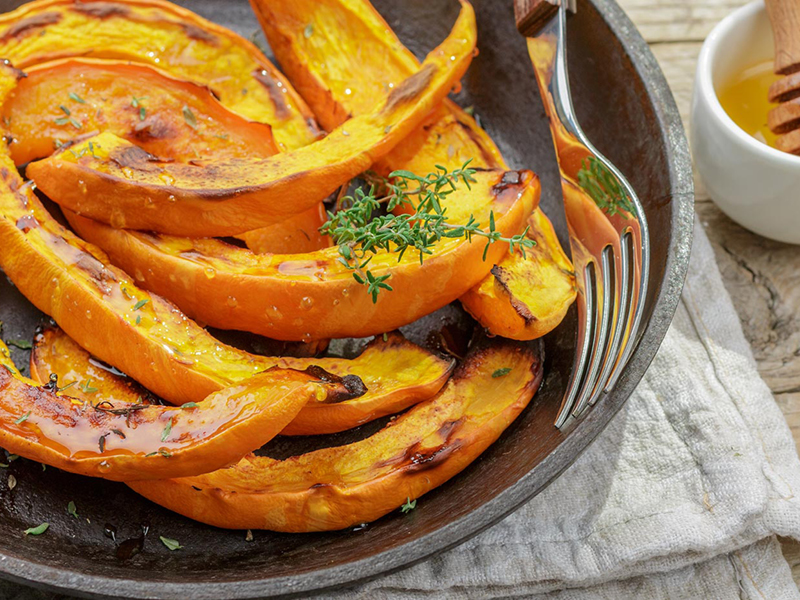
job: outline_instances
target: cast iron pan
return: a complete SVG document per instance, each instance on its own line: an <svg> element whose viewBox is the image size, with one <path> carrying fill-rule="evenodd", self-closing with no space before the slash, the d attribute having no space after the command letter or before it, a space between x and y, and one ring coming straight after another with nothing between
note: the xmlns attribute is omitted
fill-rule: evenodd
<svg viewBox="0 0 800 600"><path fill-rule="evenodd" d="M10 469L20 483L10 492L0 473L0 576L48 589L85 595L143 598L246 598L296 594L352 583L402 568L458 544L504 517L538 492L568 467L614 416L643 375L666 332L676 306L688 263L692 226L692 182L689 156L680 119L663 76L643 40L613 0L583 0L569 23L569 52L572 85L579 119L602 152L627 173L645 205L651 229L653 258L644 336L616 390L565 435L552 427L572 362L575 329L573 316L544 341L547 352L545 381L534 402L484 455L456 478L420 499L417 509L405 515L398 511L355 531L299 535L255 532L255 541L246 542L244 532L221 530L198 524L153 505L120 484L72 475L25 460L14 461ZM478 13L480 53L467 74L458 102L471 105L514 168L534 168L544 185L542 205L567 244L556 165L548 128L522 38L515 32L511 0L473 0ZM446 36L458 9L455 0L374 0L376 6L408 46L421 57ZM37 325L47 321L4 278L0 278L0 314L6 339L31 338ZM472 324L458 308L452 307L407 330L416 341L435 346L442 334L458 343L468 337ZM195 0L182 3L250 38L258 26L246 1ZM265 450L272 456L285 456L322 445L336 445L370 433L382 424L375 423L360 431L321 441L309 437L293 445L279 440ZM23 536L26 527L49 521L50 531L38 538ZM179 540L185 549L171 553L158 541L159 534ZM68 501L76 502L80 519L67 515ZM103 533L107 524L116 528L116 542ZM18 365L27 362L27 352L14 350ZM9 10L20 3L0 0L0 10ZM130 558L125 557L142 541L141 552ZM254 344L240 335L238 343ZM150 533L142 539L143 525Z"/></svg>

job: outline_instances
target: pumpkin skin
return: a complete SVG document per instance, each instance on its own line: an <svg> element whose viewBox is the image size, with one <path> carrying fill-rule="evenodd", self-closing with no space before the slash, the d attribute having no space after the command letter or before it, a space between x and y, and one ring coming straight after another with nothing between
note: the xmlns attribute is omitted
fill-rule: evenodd
<svg viewBox="0 0 800 600"><path fill-rule="evenodd" d="M371 389L363 395L355 394L363 383L353 375L345 380L347 393L330 391L326 399L307 402L281 431L281 435L313 435L337 432L352 428L377 418L399 412L418 402L432 397L444 386L455 365L454 361L437 356L411 343L398 333L390 333L371 342L356 360L359 371L374 374L370 381ZM97 391L87 395L80 386L70 387L70 395L81 400L95 403L101 398L113 403L132 404L150 395L135 382L97 366L89 354L59 328L50 328L38 335L31 356L31 375L35 379L45 384L53 373L57 375L62 385L89 380ZM283 367L295 366L313 369L347 371L349 360L332 357L324 357L311 360L286 358L281 361ZM334 376L330 374L326 376L337 389L339 384Z"/></svg>
<svg viewBox="0 0 800 600"><path fill-rule="evenodd" d="M398 417L378 433L353 444L320 450L280 461L252 455L230 467L197 477L127 483L131 488L154 502L193 519L219 527L238 529L266 529L294 533L342 529L377 519L402 505L408 498L416 499L461 471L494 442L531 400L542 379L542 356L540 347L534 349L504 340L496 340L472 351L439 394Z"/></svg>
<svg viewBox="0 0 800 600"><path fill-rule="evenodd" d="M333 128L352 116L363 114L371 109L374 99L418 69L418 60L402 44L388 25L367 0L251 0L251 5L283 70L326 128ZM514 252L496 260L496 268L460 299L472 316L492 334L523 340L540 338L560 323L577 294L572 264L563 251L550 222L541 210L535 208L528 220L529 236L537 245L523 256ZM376 169L385 174L399 168L418 173L428 173L438 164L454 170L470 159L473 168L508 168L495 144L470 115L450 100L446 100L424 123L380 161ZM305 28L310 23L315 35L305 36Z"/></svg>
<svg viewBox="0 0 800 600"><path fill-rule="evenodd" d="M241 158L208 162L202 165L162 162L138 147L106 131L71 148L72 152L60 152L28 166L27 173L42 191L59 204L79 214L117 227L193 237L235 235L280 221L311 208L351 179L364 171L406 137L442 101L463 75L472 59L476 41L475 11L463 1L461 13L449 37L429 54L423 65L388 94L385 101L372 112L352 119L319 141L293 151L261 159ZM88 152L88 143L93 143L96 152Z"/></svg>
<svg viewBox="0 0 800 600"><path fill-rule="evenodd" d="M44 386L0 364L0 445L9 452L74 473L119 481L162 478L198 474L217 469L238 460L247 453L260 447L281 431L307 402L335 401L349 393L343 383L319 381L319 372L312 369L307 372L284 369L273 369L255 376L243 383L213 393L193 407L183 408L112 400L85 380L81 392L94 396L92 401L80 400L60 393L55 382Z"/></svg>

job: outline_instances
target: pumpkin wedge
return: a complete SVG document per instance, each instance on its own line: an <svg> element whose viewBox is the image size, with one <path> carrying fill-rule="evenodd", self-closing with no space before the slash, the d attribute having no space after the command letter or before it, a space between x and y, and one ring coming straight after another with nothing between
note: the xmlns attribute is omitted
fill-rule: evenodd
<svg viewBox="0 0 800 600"><path fill-rule="evenodd" d="M327 221L327 214L324 204L320 203L306 211L290 217L278 223L235 236L244 241L249 249L258 254L277 253L289 254L298 253L307 253L331 246L330 238L319 231L320 227Z"/></svg>
<svg viewBox="0 0 800 600"><path fill-rule="evenodd" d="M188 315L216 327L249 331L282 340L298 340L369 336L405 325L457 299L484 278L493 264L507 252L507 243L492 243L483 261L485 241L448 238L438 241L421 264L417 254L408 251L399 261L397 254L381 252L372 257L369 268L376 277L389 274L393 291L382 292L375 303L365 286L355 283L352 272L340 262L337 247L299 255L258 255L213 239L189 239L116 229L66 211L67 218L80 236L108 252L113 263L129 272L141 274L143 284L153 292L170 298ZM497 230L507 237L518 234L540 193L538 178L530 172L479 171L469 189L462 185L447 198L453 204L447 213L452 224L466 223L470 215L486 227L493 212Z"/></svg>
<svg viewBox="0 0 800 600"><path fill-rule="evenodd" d="M355 398L336 396L330 391L326 400L308 402L280 433L284 435L311 435L336 432L351 428L379 417L397 413L414 403L434 396L446 382L454 365L453 360L446 360L412 345L399 334L391 333L370 343L357 360L363 372L379 372L388 366L394 370L394 383L388 380L374 383L380 390L393 386L402 388L403 393L383 394L374 389L368 394ZM62 386L75 382L80 384L69 388L69 394L75 398L96 403L98 398L114 402L135 403L148 393L128 378L107 370L58 328L50 328L38 335L31 357L31 377L41 382L47 382L51 374L56 374ZM279 360L282 368L302 367L307 370L322 369L333 385L338 385L336 378L327 371L348 371L348 360L334 357L314 358L314 367L308 367L309 360L287 358ZM351 393L356 382L347 380ZM85 393L88 384L92 392Z"/></svg>
<svg viewBox="0 0 800 600"><path fill-rule="evenodd" d="M401 141L442 101L465 72L472 58L476 39L474 10L463 0L461 13L449 37L430 53L421 67L396 87L375 111L352 119L319 141L290 152L263 159L230 159L226 161L210 161L202 166L162 162L137 146L107 131L64 152L29 165L27 172L41 190L59 204L79 214L119 227L194 237L235 235L280 221L311 208L342 185L368 168ZM94 143L95 152L89 152L88 143Z"/></svg>
<svg viewBox="0 0 800 600"><path fill-rule="evenodd" d="M2 118L11 137L9 148L17 166L48 156L56 149L90 132L109 131L140 146L144 150L163 159L182 161L202 161L210 158L265 157L278 153L269 125L247 120L225 108L206 87L177 79L146 65L134 63L81 58L60 60L31 67L2 107Z"/></svg>
<svg viewBox="0 0 800 600"><path fill-rule="evenodd" d="M40 0L23 5L16 10L0 15L0 55L22 69L58 58L79 57L114 59L144 63L167 70L175 77L210 87L224 106L246 118L271 125L280 147L290 150L307 145L320 136L313 117L305 104L282 75L252 43L230 31L174 4L158 0ZM54 109L63 100L54 98Z"/></svg>
<svg viewBox="0 0 800 600"><path fill-rule="evenodd" d="M388 25L367 0L250 0L281 67L327 129L335 128L346 119L370 111L376 98L419 68L415 56L404 47ZM467 310L491 333L517 339L534 339L547 333L559 323L575 298L575 284L572 266L562 249L548 219L541 210L534 210L529 220L530 236L538 245L525 255L509 254L497 262L497 268L461 300ZM496 146L474 120L452 101L446 100L430 118L380 161L376 168L384 173L399 169L426 174L438 164L453 170L471 158L473 168L508 168ZM306 27L310 27L314 35L305 35Z"/></svg>
<svg viewBox="0 0 800 600"><path fill-rule="evenodd" d="M462 304L471 315L494 334L512 339L523 340L535 339L553 330L563 319L575 298L576 290L572 264L560 249L560 245L551 223L541 211L535 211L530 220L539 220L538 226L529 228L528 236L538 244L532 251L537 259L523 259L510 255L492 267L491 274L460 297ZM538 251L542 249L559 249L558 251Z"/></svg>
<svg viewBox="0 0 800 600"><path fill-rule="evenodd" d="M400 506L409 498L418 498L460 472L492 444L525 407L533 396L542 379L542 349L532 349L507 341L498 341L472 352L439 394L396 419L378 433L356 443L320 450L280 461L252 454L233 466L197 477L128 483L131 488L154 502L195 520L220 527L239 529L267 529L286 532L303 532L336 530L375 520Z"/></svg>
<svg viewBox="0 0 800 600"><path fill-rule="evenodd" d="M42 384L49 383L51 376L56 374L59 391L66 392L71 398L94 404L100 399L115 404L119 403L142 404L159 404L158 399L145 388L117 369L95 359L58 327L47 327L36 334L32 351L30 355L30 378Z"/></svg>
<svg viewBox="0 0 800 600"><path fill-rule="evenodd" d="M0 150L0 266L21 292L38 308L52 317L67 334L93 355L125 372L164 399L176 404L195 401L274 366L302 369L320 363L320 359L271 358L253 355L222 344L163 298L140 290L126 273L110 265L106 256L94 246L85 242L55 221L32 192L30 185L23 185L6 150ZM360 357L335 363L341 370L335 374L350 384L350 398L362 397L375 410L385 404L389 406L409 405L429 397L429 388L422 384L441 380L443 374L435 369L419 372L415 363L428 353L411 343L389 344L380 338L372 347L372 352L383 353L380 361ZM407 386L416 375L420 375L419 385ZM369 373L366 366L380 365L379 370ZM408 352L413 352L417 360L408 361ZM144 278L136 269L133 275ZM5 84L0 79L0 93ZM347 406L340 402L332 406Z"/></svg>
<svg viewBox="0 0 800 600"><path fill-rule="evenodd" d="M177 407L106 401L98 392L93 402L82 401L59 394L56 380L42 387L0 365L0 445L8 451L73 473L121 481L178 477L211 471L236 461L249 452L258 448L278 434L306 403L349 393L341 382L320 381L321 370L310 369L306 372L283 369L272 369L218 392L191 406Z"/></svg>

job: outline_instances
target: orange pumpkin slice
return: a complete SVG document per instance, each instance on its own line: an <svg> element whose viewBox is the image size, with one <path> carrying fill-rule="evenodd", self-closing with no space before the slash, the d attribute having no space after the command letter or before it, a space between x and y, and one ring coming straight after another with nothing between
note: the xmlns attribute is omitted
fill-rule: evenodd
<svg viewBox="0 0 800 600"><path fill-rule="evenodd" d="M105 61L81 58L61 60L31 67L2 107L2 117L12 138L9 146L12 158L18 165L50 155L55 149L94 132L107 130L135 143L148 152L168 160L199 161L210 158L265 157L278 153L269 125L247 120L225 108L206 87L177 79L146 65L119 61Z"/></svg>
<svg viewBox="0 0 800 600"><path fill-rule="evenodd" d="M164 69L176 78L207 86L219 98L223 105L250 120L274 126L277 144L283 152L305 146L321 136L312 113L284 77L252 43L228 30L168 2L144 0L96 1L38 0L0 17L0 55L27 70L40 63L67 57L87 57L131 61ZM328 246L328 239L315 232L326 219L321 205L275 225L255 231L243 238L257 252L305 252ZM56 110L64 98L55 95L47 111Z"/></svg>
<svg viewBox="0 0 800 600"><path fill-rule="evenodd" d="M542 357L539 351L509 342L499 341L472 353L458 369L448 384L435 398L420 404L396 419L378 433L353 444L320 450L280 461L251 455L231 467L196 477L128 483L132 489L160 505L193 519L219 527L241 529L267 529L286 532L303 532L336 530L375 520L400 506L409 498L418 498L460 472L493 443L531 400L542 379Z"/></svg>
<svg viewBox="0 0 800 600"><path fill-rule="evenodd" d="M430 398L440 390L447 380L454 365L453 361L443 359L410 343L399 334L393 333L370 343L356 360L361 371L374 373L387 372L384 379L374 383L370 393L353 398L353 393L362 383L351 376L345 380L348 395L329 393L327 399L308 402L282 431L282 435L310 435L336 432L346 430L379 417L396 413L419 401ZM133 404L147 398L149 394L135 382L112 371L94 359L60 329L51 328L38 335L31 357L31 377L41 382L47 382L52 374L56 374L62 386L73 384L69 389L70 396L95 404L98 398L118 402ZM286 358L279 361L282 368L322 369L326 374L330 371L347 371L349 360L332 357L325 357L312 360ZM335 377L329 374L326 377L335 385L340 385ZM387 368L393 371L391 380ZM84 391L88 385L92 393Z"/></svg>
<svg viewBox="0 0 800 600"><path fill-rule="evenodd" d="M247 381L214 393L200 402L182 407L171 407L124 402L110 402L95 388L85 384L80 390L85 394L95 394L92 402L68 397L60 393L55 378L43 387L3 365L0 369L0 446L10 452L74 473L115 480L153 479L198 474L217 469L233 462L272 439L289 422L308 401L334 400L348 393L344 385L325 376L328 381L320 381L321 370L297 371L285 369L273 369L255 376Z"/></svg>

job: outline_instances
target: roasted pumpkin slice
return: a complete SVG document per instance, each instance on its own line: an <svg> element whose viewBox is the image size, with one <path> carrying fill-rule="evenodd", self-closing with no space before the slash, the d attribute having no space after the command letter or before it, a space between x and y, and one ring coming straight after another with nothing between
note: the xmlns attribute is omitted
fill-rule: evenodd
<svg viewBox="0 0 800 600"><path fill-rule="evenodd" d="M66 333L93 355L125 372L164 399L177 404L199 400L214 392L274 366L290 365L300 369L317 364L318 359L279 359L252 355L221 343L164 299L139 289L126 273L110 265L106 256L98 249L80 239L52 218L27 185L23 185L10 158L0 150L0 247L0 267L31 302L54 319ZM350 397L362 397L376 412L384 402L389 406L408 405L425 398L426 388L406 385L418 372L415 361L408 361L406 352L423 352L410 342L391 346L381 338L375 342L374 352L386 347L382 362L358 358L337 363L343 370L335 374L351 385ZM433 370L423 373L428 382L440 379L441 374ZM368 372L376 363L381 367L378 371ZM138 268L133 275L143 278Z"/></svg>
<svg viewBox="0 0 800 600"><path fill-rule="evenodd" d="M271 125L278 144L289 150L307 145L319 137L312 113L282 75L253 44L230 31L173 4L157 0L115 0L111 1L39 0L0 16L0 55L22 69L58 58L81 57L117 59L144 63L167 70L176 77L209 86L225 106L246 118ZM55 97L51 109L68 99ZM148 101L155 102L155 98L148 95Z"/></svg>
<svg viewBox="0 0 800 600"><path fill-rule="evenodd" d="M63 152L29 165L27 173L48 196L63 206L85 216L119 227L194 237L234 235L284 220L290 216L310 209L340 186L368 168L412 131L440 103L462 76L472 59L476 35L474 10L463 0L461 13L449 37L430 54L419 70L398 85L375 111L350 120L322 140L296 150L264 159L232 159L199 165L162 162L137 146L108 132L104 132ZM94 144L95 152L89 152L88 143Z"/></svg>
<svg viewBox="0 0 800 600"><path fill-rule="evenodd" d="M47 327L35 336L33 349L30 356L30 366L31 379L43 384L49 383L54 374L57 378L56 383L59 389L74 399L95 404L99 399L113 403L151 404L158 403L158 399L142 386L120 371L94 358L58 327Z"/></svg>
<svg viewBox="0 0 800 600"><path fill-rule="evenodd" d="M93 402L79 400L59 394L56 379L42 387L0 365L0 445L8 451L70 472L120 481L177 477L208 472L229 464L261 446L280 432L308 401L335 400L337 395L349 393L342 382L320 381L321 370L310 369L306 372L275 368L220 391L191 406L176 407L107 401L96 390Z"/></svg>
<svg viewBox="0 0 800 600"><path fill-rule="evenodd" d="M250 0L270 44L283 69L326 128L336 127L346 119L370 111L376 99L418 69L418 61L403 45L368 0ZM501 279L491 274L462 299L467 310L491 333L519 339L533 339L550 331L562 320L566 308L575 300L575 283L571 263L564 253L546 216L536 209L529 220L530 236L538 245L524 256L510 253L498 261L495 273L501 273ZM473 167L507 168L497 147L476 122L454 103L448 100L422 125L384 157L377 168L385 173L398 169L427 174L438 164L453 170L469 159ZM304 35L309 29L314 35Z"/></svg>
<svg viewBox="0 0 800 600"><path fill-rule="evenodd" d="M140 276L146 288L168 297L190 316L216 327L250 331L283 340L369 336L405 325L453 301L483 279L491 267L508 250L505 243L491 244L483 261L484 240L441 239L421 264L418 255L408 251L399 261L397 254L382 252L372 258L369 269L376 277L389 274L393 291L382 292L375 303L367 288L354 282L352 271L340 263L337 247L302 255L260 255L211 239L190 239L119 230L66 211L66 216L79 235L108 252L115 265ZM497 230L509 237L521 231L526 216L539 198L539 180L530 172L480 171L469 189L462 185L448 199L458 198L448 213L451 223L466 223L471 214L485 226L493 212Z"/></svg>
<svg viewBox="0 0 800 600"><path fill-rule="evenodd" d="M464 294L460 299L465 309L483 325L490 321L492 333L513 339L526 340L538 338L548 333L561 322L575 298L575 282L571 263L561 251L538 253L537 260L506 259L492 267L490 276ZM560 248L553 227L544 214L538 211L531 217L540 221L537 227L530 227L528 234L537 244L536 248ZM514 311L508 310L509 305Z"/></svg>
<svg viewBox="0 0 800 600"><path fill-rule="evenodd" d="M288 532L303 532L335 530L375 520L400 506L409 498L416 499L461 471L494 442L530 401L542 379L542 358L540 349L530 349L505 340L473 352L458 369L446 387L434 398L417 406L374 435L353 444L320 450L281 461L250 455L234 466L197 477L129 483L130 487L154 502L193 519L219 527L242 529L267 529Z"/></svg>
<svg viewBox="0 0 800 600"><path fill-rule="evenodd" d="M167 160L200 161L210 158L267 157L278 153L270 128L267 124L249 121L225 108L206 87L176 79L147 65L117 61L104 61L83 58L62 60L31 67L2 107L2 118L11 137L9 145L12 157L18 165L50 155L57 148L91 132L110 131L135 143L148 152Z"/></svg>
<svg viewBox="0 0 800 600"><path fill-rule="evenodd" d="M319 231L320 227L327 221L327 215L324 204L320 204L276 224L244 233L236 236L246 243L248 248L257 254L278 253L287 254L306 253L331 246L330 238Z"/></svg>
<svg viewBox="0 0 800 600"><path fill-rule="evenodd" d="M385 379L373 381L370 393L356 398L348 398L329 392L326 399L308 402L288 425L280 432L284 435L306 435L336 432L351 428L379 417L396 413L421 400L428 399L437 393L447 381L454 364L411 344L397 333L391 333L370 343L357 360L363 372L387 372ZM118 372L110 371L79 346L60 329L55 328L46 330L38 336L31 358L31 377L41 382L47 382L52 374L58 375L60 386L70 385L69 395L95 404L100 398L114 402L135 403L147 397L147 392ZM309 360L288 358L276 360L282 368L301 368L311 373L322 368L320 378L329 380L333 386L340 385L331 371L348 372L350 361L339 358L326 357L313 359L314 367L308 367ZM351 396L357 381L347 380ZM392 378L388 374L389 370L393 371Z"/></svg>

